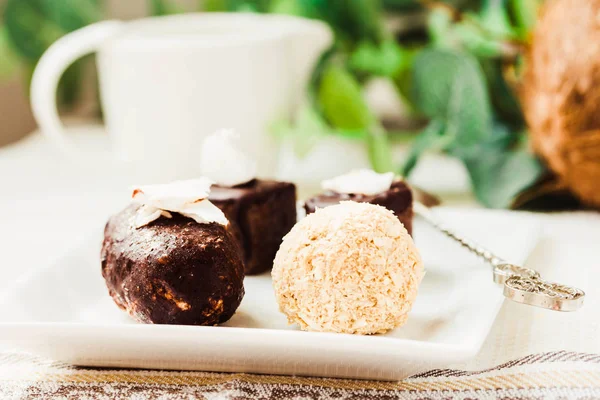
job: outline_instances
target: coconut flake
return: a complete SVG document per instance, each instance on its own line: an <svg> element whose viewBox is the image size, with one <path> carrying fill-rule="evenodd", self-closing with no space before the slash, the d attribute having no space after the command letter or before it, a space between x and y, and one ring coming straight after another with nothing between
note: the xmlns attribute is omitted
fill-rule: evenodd
<svg viewBox="0 0 600 400"><path fill-rule="evenodd" d="M200 157L200 168L203 175L213 179L215 183L224 186L234 186L246 183L256 178L256 172L257 168L256 161L249 156L240 146L240 136L232 130L223 129L214 133L206 138L203 144Z"/></svg>
<svg viewBox="0 0 600 400"><path fill-rule="evenodd" d="M162 216L172 218L171 212L175 212L192 219L198 223L207 223L216 222L223 225L227 225L228 221L222 211L207 199L213 182L207 177L193 180L178 181L167 184L147 185L133 188L132 201L142 205L136 214L135 224L138 228L146 225Z"/></svg>
<svg viewBox="0 0 600 400"><path fill-rule="evenodd" d="M390 172L381 174L369 169L358 169L328 180L324 180L321 185L323 189L346 194L358 194L373 195L378 194L390 189L394 179L394 173Z"/></svg>

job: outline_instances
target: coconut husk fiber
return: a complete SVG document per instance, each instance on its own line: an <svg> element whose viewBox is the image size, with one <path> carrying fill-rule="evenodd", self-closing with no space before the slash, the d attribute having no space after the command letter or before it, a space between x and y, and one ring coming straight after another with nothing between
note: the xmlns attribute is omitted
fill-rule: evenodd
<svg viewBox="0 0 600 400"><path fill-rule="evenodd" d="M600 209L600 0L550 0L545 3L532 38L531 46L526 57L526 68L520 92L523 108L534 148L561 180L583 203Z"/></svg>

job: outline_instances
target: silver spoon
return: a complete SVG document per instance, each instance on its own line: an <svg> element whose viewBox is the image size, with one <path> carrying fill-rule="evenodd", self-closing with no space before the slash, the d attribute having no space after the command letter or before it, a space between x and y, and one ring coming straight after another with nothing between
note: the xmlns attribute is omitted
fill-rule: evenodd
<svg viewBox="0 0 600 400"><path fill-rule="evenodd" d="M473 241L455 232L437 219L431 209L419 202L414 202L414 211L431 225L446 236L457 242L471 252L483 259L492 266L494 283L503 284L503 292L504 296L516 302L558 311L575 311L583 305L585 294L581 289L556 283L544 281L538 272L534 270L509 263Z"/></svg>

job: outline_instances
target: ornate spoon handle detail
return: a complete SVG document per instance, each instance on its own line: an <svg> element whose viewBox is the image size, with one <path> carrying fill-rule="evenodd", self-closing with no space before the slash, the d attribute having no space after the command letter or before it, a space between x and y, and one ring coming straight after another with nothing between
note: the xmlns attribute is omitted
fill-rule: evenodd
<svg viewBox="0 0 600 400"><path fill-rule="evenodd" d="M459 234L438 220L430 209L421 203L414 202L414 211L436 229L491 265L493 269L493 278L496 283L503 284L505 297L517 302L559 311L574 311L582 306L585 294L582 290L561 284L544 281L538 272L534 270L509 263L473 241Z"/></svg>

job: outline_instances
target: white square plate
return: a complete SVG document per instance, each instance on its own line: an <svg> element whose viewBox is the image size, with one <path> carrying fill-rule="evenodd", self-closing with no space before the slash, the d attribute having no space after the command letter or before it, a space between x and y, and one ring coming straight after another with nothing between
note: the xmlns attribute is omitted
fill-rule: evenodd
<svg viewBox="0 0 600 400"><path fill-rule="evenodd" d="M416 218L415 223L415 239L425 261L426 273L416 302L407 324L385 335L363 336L299 331L296 326L288 326L275 301L269 274L245 278L246 296L234 317L222 327L209 327L137 324L115 306L108 295L100 271L99 252L100 234L94 235L81 246L65 255L58 263L44 267L20 282L0 298L0 343L54 359L78 365L267 373L392 380L401 379L413 374L467 360L478 352L489 331L503 300L501 289L493 283L490 268ZM439 208L437 212L448 223L510 261L523 263L537 241L540 227L527 222L528 218L513 213L481 210L456 210Z"/></svg>

